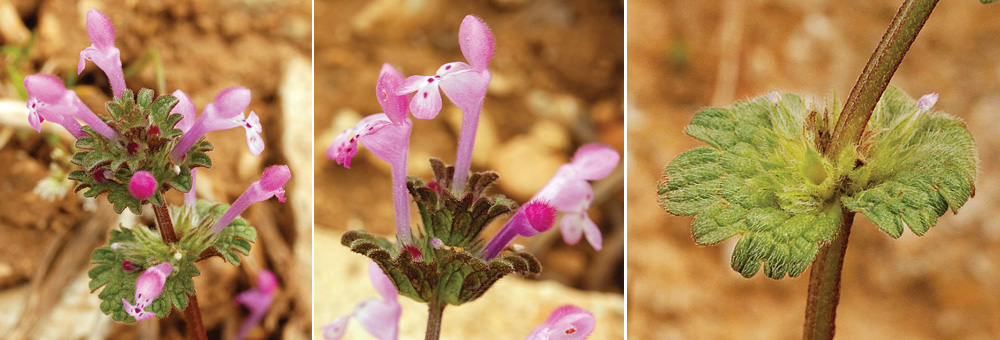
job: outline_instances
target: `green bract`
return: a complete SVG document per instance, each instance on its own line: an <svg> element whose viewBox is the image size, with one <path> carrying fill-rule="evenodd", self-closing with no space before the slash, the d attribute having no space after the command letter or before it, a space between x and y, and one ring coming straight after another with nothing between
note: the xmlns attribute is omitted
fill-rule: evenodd
<svg viewBox="0 0 1000 340"><path fill-rule="evenodd" d="M174 270L167 278L161 295L155 299L146 310L155 313L159 319L170 313L171 306L181 310L187 307L188 295L195 294L193 278L201 274L194 263L204 258L206 254L219 255L232 264L239 265L240 260L236 253L249 254L250 242L256 241L256 231L244 218L237 218L217 236L211 232L211 226L229 206L220 204L216 205L198 200L196 212L186 207L171 207L171 216L180 241L172 245L166 245L155 230L142 226L112 230L107 245L93 251L91 262L97 265L87 273L91 279L89 286L92 292L103 287L99 295L101 299L101 310L117 321L130 322L136 321L124 309L122 298L134 301L136 280L145 269L164 262L169 263ZM135 270L127 270L122 263L127 260Z"/></svg>
<svg viewBox="0 0 1000 340"><path fill-rule="evenodd" d="M535 257L527 252L513 251L488 260L481 258L485 240L479 237L484 227L496 217L516 210L516 204L503 196L483 196L483 192L500 177L493 171L474 173L469 176L465 192L458 198L449 190L455 167L447 166L439 159L430 159L436 180L429 183L415 177L410 177L407 182L407 189L416 202L422 218L423 232L415 236L412 243L403 248L388 241L363 231L349 231L343 235L341 242L355 252L366 256L376 262L401 294L420 302L432 302L438 304L460 305L479 298L499 279L509 274L536 275L541 272L541 265ZM433 245L431 239L440 239L441 245Z"/></svg>
<svg viewBox="0 0 1000 340"><path fill-rule="evenodd" d="M153 90L142 89L137 96L127 89L121 97L105 104L112 118L100 117L113 129L119 133L118 140L109 140L89 127L82 127L88 135L77 140L76 146L79 150L73 157L72 162L84 168L70 173L69 178L80 182L75 190L86 189L85 196L94 198L103 192L108 192L107 197L118 214L127 207L135 214L140 213L141 201L130 194L128 187L129 180L136 171L148 171L154 176L161 187L171 187L185 193L191 189L190 169L197 167L211 167L212 163L206 152L213 150L212 143L202 140L195 144L180 163L172 163L168 155L182 135L182 131L173 127L184 116L169 113L178 100L171 95L163 95L153 101ZM147 200L155 205L162 205L163 199L159 189Z"/></svg>
<svg viewBox="0 0 1000 340"><path fill-rule="evenodd" d="M762 97L727 108L708 108L697 113L685 132L711 146L684 151L667 167L658 188L659 202L668 212L679 215L696 215L692 233L698 244L713 245L736 234L742 235L733 253L732 268L750 278L763 266L766 276L776 279L801 274L813 259L821 244L832 239L841 221L843 208L863 213L893 237L899 237L904 224L921 236L949 206L956 211L973 192L976 162L972 138L962 122L939 112L917 113L916 101L890 86L875 110L860 147L848 149L835 157L825 155L830 146L833 127L841 111L837 102L821 113L805 105L800 97L793 95Z"/></svg>

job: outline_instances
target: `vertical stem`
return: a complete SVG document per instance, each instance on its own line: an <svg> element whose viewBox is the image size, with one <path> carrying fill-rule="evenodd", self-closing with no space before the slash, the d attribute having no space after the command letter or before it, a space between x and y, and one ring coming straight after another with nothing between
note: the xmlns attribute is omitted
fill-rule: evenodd
<svg viewBox="0 0 1000 340"><path fill-rule="evenodd" d="M187 335L189 339L206 340L207 338L206 331L203 324L200 310L196 294L190 294L188 306L183 312L187 328ZM153 205L153 208L157 223L157 227L165 244L172 244L178 241L168 210L165 203L158 205Z"/></svg>
<svg viewBox="0 0 1000 340"><path fill-rule="evenodd" d="M903 58L939 0L905 0L901 6L858 80L846 102L844 109L838 120L833 136L831 148L826 156L836 161L841 151L856 147L867 125L873 110ZM843 264L854 213L845 210L842 216L842 222L834 239L828 244L821 247L812 265L809 286L803 335L803 339L832 339L834 335L836 311L839 300L840 283Z"/></svg>
<svg viewBox="0 0 1000 340"><path fill-rule="evenodd" d="M445 308L446 304L440 304L436 302L428 302L429 310L427 328L425 340L438 340L440 337L441 322L444 308Z"/></svg>
<svg viewBox="0 0 1000 340"><path fill-rule="evenodd" d="M207 336L205 328L202 321L202 318L196 294L187 295L189 299L188 306L183 312L186 324L187 324L187 338L193 340L207 340Z"/></svg>
<svg viewBox="0 0 1000 340"><path fill-rule="evenodd" d="M153 205L153 209L156 219L158 229L165 244L171 244L177 242L178 238L177 237L167 208L165 202L160 205Z"/></svg>
<svg viewBox="0 0 1000 340"><path fill-rule="evenodd" d="M829 244L820 248L811 268L806 309L806 316L802 339L832 339L834 334L836 311L840 295L839 293L842 269L850 232L853 222L854 212L846 212L843 217L839 232Z"/></svg>
<svg viewBox="0 0 1000 340"><path fill-rule="evenodd" d="M901 6L876 49L870 58L847 100L844 109L837 122L833 137L833 147L828 156L834 160L844 148L856 146L866 127L872 112L906 53L939 0L906 0Z"/></svg>

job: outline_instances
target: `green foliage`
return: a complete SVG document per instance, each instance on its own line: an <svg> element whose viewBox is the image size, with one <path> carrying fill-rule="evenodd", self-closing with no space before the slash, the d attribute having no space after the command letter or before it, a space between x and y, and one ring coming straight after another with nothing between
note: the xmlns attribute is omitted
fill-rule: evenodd
<svg viewBox="0 0 1000 340"><path fill-rule="evenodd" d="M479 298L499 279L509 274L536 275L541 272L541 265L535 257L528 253L515 250L488 260L481 258L485 240L479 237L484 227L497 217L515 210L517 204L500 195L484 196L484 191L500 177L491 171L470 174L465 192L461 193L461 198L455 196L450 189L454 168L437 159L431 159L431 164L436 179L428 183L414 176L408 179L407 188L417 204L422 217L423 232L416 235L404 248L398 241L396 244L363 231L349 231L343 235L341 242L353 251L364 255L376 262L391 280L401 295L407 296L419 302L434 302L442 304L460 305ZM431 245L434 238L442 241L440 245Z"/></svg>
<svg viewBox="0 0 1000 340"><path fill-rule="evenodd" d="M992 3L998 0L979 0L982 2L980 3L987 4Z"/></svg>
<svg viewBox="0 0 1000 340"><path fill-rule="evenodd" d="M189 294L194 294L194 286L192 278L200 273L193 263L198 258L194 254L173 251L159 240L159 236L147 228L139 226L133 229L121 228L111 232L109 244L95 250L92 254L91 262L97 265L87 273L91 280L88 284L92 292L104 287L98 296L102 301L100 305L102 312L111 316L114 320L131 323L135 321L124 309L122 298L135 304L135 284L139 276L145 269L164 262L170 263L173 268L172 273L167 277L162 294L154 300L145 310L155 313L158 318L165 317L173 307L180 309L186 308ZM136 270L126 270L122 263L127 260L134 266ZM174 253L182 253L180 260L176 259Z"/></svg>
<svg viewBox="0 0 1000 340"><path fill-rule="evenodd" d="M193 277L201 275L195 264L208 249L215 249L222 258L234 265L239 265L241 260L237 253L249 254L251 243L256 240L256 231L244 218L237 218L217 236L210 229L229 206L198 200L195 210L187 206L170 207L171 219L180 240L172 245L165 245L158 232L142 226L112 229L108 244L93 251L91 262L97 265L89 271L91 292L104 287L100 294L102 311L118 321L133 322L133 318L125 312L122 297L134 304L135 282L144 269L165 262L170 263L173 270L165 283L163 292L146 310L154 313L161 318L167 315L173 307L184 310L188 302L188 295L195 294ZM126 270L122 264L126 260L138 269Z"/></svg>
<svg viewBox="0 0 1000 340"><path fill-rule="evenodd" d="M349 231L342 236L342 244L349 247L355 252L365 255L375 261L391 280L401 295L409 297L419 302L434 302L459 305L476 299L483 295L497 280L510 273L518 273L524 275L538 275L541 271L541 265L535 257L526 252L515 252L499 256L487 262L462 249L425 247L420 259L415 259L410 252L397 249L387 240L373 236L363 231Z"/></svg>
<svg viewBox="0 0 1000 340"><path fill-rule="evenodd" d="M116 212L121 213L126 207L138 215L142 202L128 192L128 184L135 171L149 171L160 184L157 192L147 200L156 205L163 204L162 192L171 187L184 193L191 189L190 169L196 167L211 167L212 163L206 153L214 148L211 143L201 140L192 147L183 161L176 163L169 158L169 153L180 139L182 131L174 127L184 116L168 113L177 102L176 98L166 95L153 99L153 90L143 89L136 95L127 89L121 97L105 104L112 118L101 117L120 135L116 140L109 140L88 127L82 128L88 135L77 140L76 146L79 150L73 157L72 162L84 169L71 172L69 177L79 182L76 191L87 189L84 196L95 197L105 192Z"/></svg>
<svg viewBox="0 0 1000 340"><path fill-rule="evenodd" d="M923 235L949 208L955 213L974 194L977 162L973 138L963 122L944 113L934 111L917 113L917 102L899 90L889 87L873 113L868 129L876 132L864 142L861 157L865 162L850 175L852 185L841 201L848 209L864 214L886 233L895 238L901 235L904 225L917 235Z"/></svg>
<svg viewBox="0 0 1000 340"><path fill-rule="evenodd" d="M695 242L705 245L715 244L735 235L741 235L732 257L733 269L750 278L762 267L767 277L797 276L805 270L822 244L832 239L842 219L842 207L863 213L893 237L899 237L904 224L920 236L950 207L955 212L974 191L976 163L973 141L963 123L942 113L932 112L915 115L917 102L891 87L883 97L869 123L868 132L858 148L850 148L835 157L824 156L830 145L833 125L840 113L837 102L821 113L807 107L799 97L790 94L735 103L731 108L708 108L698 112L684 132L710 145L685 151L667 166L658 188L659 201L664 210L677 215L696 215L692 230Z"/></svg>
<svg viewBox="0 0 1000 340"><path fill-rule="evenodd" d="M431 186L417 177L408 178L407 187L420 211L427 236L439 238L445 245L466 248L472 247L481 231L495 218L512 211L516 204L502 196L480 197L483 191L500 177L494 172L473 173L469 178L468 190L461 199L454 196L451 191L440 189L450 187L450 173L454 173L453 167L447 167L439 159L430 159L436 178Z"/></svg>

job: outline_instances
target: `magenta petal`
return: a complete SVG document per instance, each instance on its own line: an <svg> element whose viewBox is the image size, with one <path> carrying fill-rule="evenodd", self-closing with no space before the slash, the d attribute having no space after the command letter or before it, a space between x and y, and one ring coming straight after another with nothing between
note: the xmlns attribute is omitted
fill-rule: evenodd
<svg viewBox="0 0 1000 340"><path fill-rule="evenodd" d="M463 55L473 66L480 70L486 69L495 52L495 39L489 28L480 18L470 15L464 18L459 30L459 42L461 51Z"/></svg>
<svg viewBox="0 0 1000 340"><path fill-rule="evenodd" d="M36 109L31 108L34 106L36 107L39 105L44 105L36 100L38 99L29 99L27 103L29 110L28 121L29 119L29 125L33 128L38 132L40 132L42 119Z"/></svg>
<svg viewBox="0 0 1000 340"><path fill-rule="evenodd" d="M490 260L496 256L513 241L516 236L532 236L545 231L551 228L555 219L556 213L556 209L547 202L532 200L520 207L514 215L489 242L483 249L481 257L486 260Z"/></svg>
<svg viewBox="0 0 1000 340"><path fill-rule="evenodd" d="M598 180L607 176L617 165L620 159L620 155L612 148L602 144L592 143L580 147L575 153L571 163L576 170L577 177L583 180Z"/></svg>
<svg viewBox="0 0 1000 340"><path fill-rule="evenodd" d="M102 13L94 8L87 12L87 31L90 39L94 46L100 49L114 48L115 38L115 30L113 25L109 19Z"/></svg>
<svg viewBox="0 0 1000 340"><path fill-rule="evenodd" d="M403 85L404 79L401 73L389 64L385 63L383 66L378 79L376 89L376 96L378 100L389 120L396 124L401 124L406 117L409 100L407 93L397 94L398 89Z"/></svg>
<svg viewBox="0 0 1000 340"><path fill-rule="evenodd" d="M257 280L258 289L263 292L268 293L273 292L278 286L278 281L276 276L270 271L265 269L260 271L258 275Z"/></svg>
<svg viewBox="0 0 1000 340"><path fill-rule="evenodd" d="M472 69L448 74L441 77L440 86L442 90L454 104L465 111L469 111L474 107L481 107L485 96L490 79L489 71L481 72Z"/></svg>
<svg viewBox="0 0 1000 340"><path fill-rule="evenodd" d="M177 113L182 115L183 117L179 122L175 124L175 128L180 129L182 132L187 133L196 120L196 109L193 103L185 93L179 90L175 90L172 95L179 100L170 113Z"/></svg>
<svg viewBox="0 0 1000 340"><path fill-rule="evenodd" d="M585 339L592 333L596 323L595 317L588 311L582 308L570 305L566 305L556 309L544 323L533 330L525 340L533 340L564 339L572 340Z"/></svg>
<svg viewBox="0 0 1000 340"><path fill-rule="evenodd" d="M544 187L537 193L533 199L547 200L561 212L586 210L593 198L593 190L591 186L588 182L576 178L575 168L570 165L563 165Z"/></svg>
<svg viewBox="0 0 1000 340"><path fill-rule="evenodd" d="M324 326L324 331L323 335L326 340L338 340L342 338L345 334L348 321L349 321L350 315L346 315L336 319L332 322Z"/></svg>
<svg viewBox="0 0 1000 340"><path fill-rule="evenodd" d="M132 316L138 321L146 320L156 315L153 313L147 312L143 309L148 307L162 292L166 280L172 271L172 267L167 263L162 263L147 269L138 277L135 287L135 305L130 304L126 299L122 299L127 313Z"/></svg>

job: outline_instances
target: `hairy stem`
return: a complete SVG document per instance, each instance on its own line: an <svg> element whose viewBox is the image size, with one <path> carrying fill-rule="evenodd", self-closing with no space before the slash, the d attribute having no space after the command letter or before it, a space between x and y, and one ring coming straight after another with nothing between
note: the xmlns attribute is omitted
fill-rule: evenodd
<svg viewBox="0 0 1000 340"><path fill-rule="evenodd" d="M889 83L891 78L939 0L906 0L899 9L879 44L869 60L845 103L844 109L838 120L833 136L833 149L828 155L833 160L844 148L856 146L866 127L873 110Z"/></svg>
<svg viewBox="0 0 1000 340"><path fill-rule="evenodd" d="M153 205L153 209L156 219L158 229L165 244L169 245L177 242L178 239L175 232L165 201L162 205Z"/></svg>
<svg viewBox="0 0 1000 340"><path fill-rule="evenodd" d="M188 305L183 312L187 328L187 333L188 339L194 339L203 340L207 339L206 331L203 324L200 310L196 294L188 295L189 301ZM157 223L157 227L165 244L172 244L178 241L168 210L165 203L158 205L153 205L153 208Z"/></svg>
<svg viewBox="0 0 1000 340"><path fill-rule="evenodd" d="M845 212L839 232L828 245L821 247L811 267L806 309L806 316L802 339L832 339L834 334L836 310L840 295L839 295L842 268L854 215L854 212Z"/></svg>
<svg viewBox="0 0 1000 340"><path fill-rule="evenodd" d="M425 340L438 340L440 337L441 322L443 314L443 311L446 305L435 302L428 302L429 310L427 329L425 337Z"/></svg>
<svg viewBox="0 0 1000 340"><path fill-rule="evenodd" d="M885 90L892 76L939 0L905 0L864 69L847 100L843 111L838 119L832 140L832 146L826 157L836 160L841 151L857 146L871 116L873 109ZM840 282L844 258L853 221L854 214L845 210L837 235L830 243L821 247L812 265L809 286L803 335L803 339L832 339L835 331L836 308L839 302Z"/></svg>
<svg viewBox="0 0 1000 340"><path fill-rule="evenodd" d="M188 307L183 311L184 317L187 327L187 337L191 340L207 340L207 336L205 328L202 321L202 318L196 294L188 295L189 300Z"/></svg>

